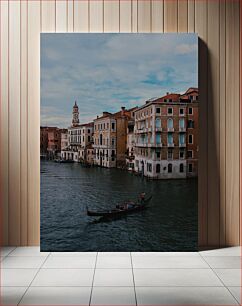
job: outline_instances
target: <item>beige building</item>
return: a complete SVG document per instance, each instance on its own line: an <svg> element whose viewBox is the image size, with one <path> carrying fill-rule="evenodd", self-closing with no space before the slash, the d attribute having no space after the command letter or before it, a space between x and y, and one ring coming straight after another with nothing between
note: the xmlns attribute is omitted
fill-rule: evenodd
<svg viewBox="0 0 242 306"><path fill-rule="evenodd" d="M108 112L103 112L103 115L101 117L97 117L94 121L94 142L93 146L94 150L94 164L100 166L111 168L113 167L126 168L127 140L127 134L128 122L133 115L134 117L134 109L125 110L125 107L122 107L121 111L113 114Z"/></svg>

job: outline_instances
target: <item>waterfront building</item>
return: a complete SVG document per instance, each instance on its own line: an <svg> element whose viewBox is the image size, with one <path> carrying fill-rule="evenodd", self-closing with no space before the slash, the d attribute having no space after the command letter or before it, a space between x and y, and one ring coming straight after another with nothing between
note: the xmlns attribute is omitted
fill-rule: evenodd
<svg viewBox="0 0 242 306"><path fill-rule="evenodd" d="M168 93L162 97L149 100L135 111L135 124L134 128L135 140L135 147L134 151L135 159L135 171L140 173L145 176L158 179L183 178L197 176L198 134L198 88L189 88L184 94Z"/></svg>
<svg viewBox="0 0 242 306"><path fill-rule="evenodd" d="M94 150L94 164L100 166L111 168L113 167L124 168L126 167L127 140L127 134L128 122L134 114L134 108L127 110L123 106L120 111L115 113L103 112L103 115L101 117L97 117L94 121L94 142L93 146Z"/></svg>
<svg viewBox="0 0 242 306"><path fill-rule="evenodd" d="M63 129L61 132L61 151L66 149L68 146L68 129Z"/></svg>
<svg viewBox="0 0 242 306"><path fill-rule="evenodd" d="M43 158L47 158L47 157L48 150L47 152L48 145L48 127L45 127L41 126L40 129L40 157Z"/></svg>
<svg viewBox="0 0 242 306"><path fill-rule="evenodd" d="M127 134L127 142L126 161L126 165L128 170L130 171L134 171L135 165L135 157L134 153L135 145L135 139L134 128L135 122L134 118L132 118L128 121Z"/></svg>
<svg viewBox="0 0 242 306"><path fill-rule="evenodd" d="M68 146L61 151L61 158L65 160L71 160L77 162L87 162L87 147L90 151L92 150L93 134L93 122L82 124L79 123L79 109L76 101L73 107L72 118L72 125L68 129ZM90 155L88 159L90 161Z"/></svg>

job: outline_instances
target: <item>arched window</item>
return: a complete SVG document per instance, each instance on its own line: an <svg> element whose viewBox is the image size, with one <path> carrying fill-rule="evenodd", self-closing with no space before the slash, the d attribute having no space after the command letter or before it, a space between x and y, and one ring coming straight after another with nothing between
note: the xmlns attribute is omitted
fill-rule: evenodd
<svg viewBox="0 0 242 306"><path fill-rule="evenodd" d="M161 119L160 118L156 118L155 123L155 127L157 128L161 128Z"/></svg>
<svg viewBox="0 0 242 306"><path fill-rule="evenodd" d="M168 129L173 128L173 119L171 118L170 117L167 121L167 125Z"/></svg>
<svg viewBox="0 0 242 306"><path fill-rule="evenodd" d="M168 165L168 173L172 173L172 164L170 162Z"/></svg>
<svg viewBox="0 0 242 306"><path fill-rule="evenodd" d="M180 170L180 173L183 173L184 171L184 164L180 164L180 168L179 166Z"/></svg>
<svg viewBox="0 0 242 306"><path fill-rule="evenodd" d="M179 121L179 127L181 128L185 128L185 119L183 118L182 117Z"/></svg>
<svg viewBox="0 0 242 306"><path fill-rule="evenodd" d="M156 164L156 173L160 173L160 164Z"/></svg>

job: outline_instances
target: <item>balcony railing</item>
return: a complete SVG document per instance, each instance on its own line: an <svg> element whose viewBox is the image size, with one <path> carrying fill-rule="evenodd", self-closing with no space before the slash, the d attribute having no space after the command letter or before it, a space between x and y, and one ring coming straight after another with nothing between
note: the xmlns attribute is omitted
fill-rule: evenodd
<svg viewBox="0 0 242 306"><path fill-rule="evenodd" d="M167 146L170 147L174 147L174 143L168 143Z"/></svg>
<svg viewBox="0 0 242 306"><path fill-rule="evenodd" d="M170 132L174 132L174 127L170 128L172 127L167 127L167 131Z"/></svg>
<svg viewBox="0 0 242 306"><path fill-rule="evenodd" d="M186 143L179 143L179 147L186 147Z"/></svg>
<svg viewBox="0 0 242 306"><path fill-rule="evenodd" d="M160 127L156 127L155 130L157 132L162 132L162 128Z"/></svg>
<svg viewBox="0 0 242 306"><path fill-rule="evenodd" d="M186 132L186 127L179 127L179 132Z"/></svg>

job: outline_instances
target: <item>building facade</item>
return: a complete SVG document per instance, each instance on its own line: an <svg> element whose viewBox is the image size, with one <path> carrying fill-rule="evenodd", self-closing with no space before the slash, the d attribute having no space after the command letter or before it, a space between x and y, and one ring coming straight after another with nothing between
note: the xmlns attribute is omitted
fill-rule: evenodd
<svg viewBox="0 0 242 306"><path fill-rule="evenodd" d="M184 178L197 176L198 134L198 88L189 88L183 95L167 93L164 97L147 101L145 105L142 106L135 111L135 124L134 128L135 140L135 147L134 151L135 159L134 165L135 171L140 173L145 176L158 179Z"/></svg>
<svg viewBox="0 0 242 306"><path fill-rule="evenodd" d="M123 106L120 111L114 114L107 112L103 112L103 115L101 117L97 117L94 121L94 142L93 146L94 150L94 164L100 166L110 168L115 167L122 168L126 168L127 144L127 134L128 122L134 114L133 109L126 110Z"/></svg>
<svg viewBox="0 0 242 306"><path fill-rule="evenodd" d="M92 147L93 139L93 122L84 124L79 124L79 110L76 101L73 107L72 118L72 125L68 129L68 146L62 149L61 154L61 158L64 160L69 160L77 162L81 162L85 163L89 161L93 162L93 158L91 158L91 152L93 151Z"/></svg>

